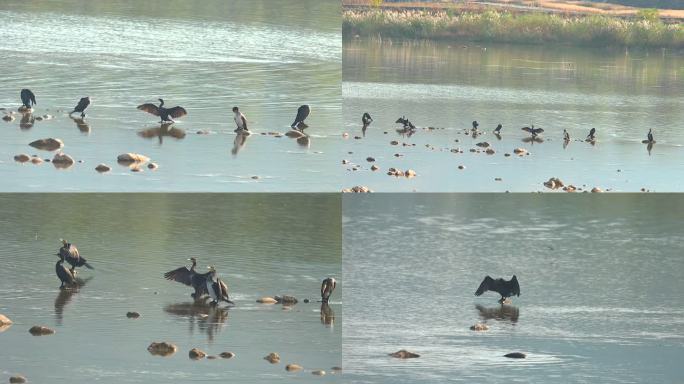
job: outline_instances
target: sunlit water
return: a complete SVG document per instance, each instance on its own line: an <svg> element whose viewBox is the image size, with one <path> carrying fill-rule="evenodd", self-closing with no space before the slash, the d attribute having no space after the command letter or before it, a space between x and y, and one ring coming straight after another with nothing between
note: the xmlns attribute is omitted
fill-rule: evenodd
<svg viewBox="0 0 684 384"><path fill-rule="evenodd" d="M684 119L684 58L680 53L668 51L644 52L600 51L567 47L532 47L516 45L470 45L424 42L408 43L353 39L343 44L343 86L345 131L351 133L343 148L344 185L365 185L376 191L535 191L543 189L542 182L556 176L567 184L623 191L683 191L684 186L678 179L684 170L684 134L679 127ZM404 115L419 128L411 138L397 134L395 120ZM386 176L388 167L415 170L419 176L409 180ZM532 124L543 129L543 143L533 143L521 128ZM496 152L492 155L468 152L480 142L488 142ZM375 120L363 135L361 125L362 112L369 112ZM485 134L475 138L465 135L474 119ZM643 143L650 127L657 142L649 152ZM596 127L598 140L594 146L583 141L592 127ZM532 155L504 157L518 147L527 149ZM373 173L366 159L373 156L381 169ZM563 146L563 128L568 131L572 139L567 148ZM500 122L503 126L500 139L491 133ZM450 152L458 148L465 153ZM389 145L395 139L399 146Z"/></svg>
<svg viewBox="0 0 684 384"><path fill-rule="evenodd" d="M53 115L56 119L35 121L32 127L22 126L20 114L13 122L0 121L4 138L0 142L0 177L13 182L3 182L0 189L6 191L337 191L340 180L332 175L337 157L331 134L339 132L341 61L340 6L338 1L153 1L149 2L64 0L31 2L3 1L0 5L0 66L3 70L3 86L0 92L0 107L15 111L20 104L19 93L22 88L31 88L38 98L33 116ZM29 148L28 143L49 136L64 140L64 151L79 162L67 171L57 171L51 164L25 165L13 162L13 156L22 153L51 158L52 154ZM182 105L189 113L176 124L174 133L148 131L159 127L159 118L136 109L136 105L156 101L164 97L167 106ZM307 122L308 143L299 144L293 139L261 134L271 132L286 133L301 104L310 104L312 112ZM117 155L127 152L143 153L160 165L157 171L132 174L127 168L116 165ZM254 133L243 143L237 142L231 108L239 105ZM66 115L84 95L94 99L84 123L79 125ZM114 167L111 173L102 176L93 170L101 162Z"/></svg>
<svg viewBox="0 0 684 384"><path fill-rule="evenodd" d="M0 334L0 376L4 382L10 374L23 374L33 383L112 383L233 382L247 383L309 381L338 382L340 374L331 374L330 368L341 365L341 294L340 197L331 195L266 196L230 195L103 195L0 195L0 226L2 274L0 281L0 312L15 322L11 327ZM162 273L187 264L186 258L196 256L202 269L212 263L228 286L235 308L213 310L206 305L192 305L191 288L163 279ZM78 277L86 283L78 291L60 291L54 269L60 237L73 242L95 270L79 269ZM340 282L322 319L319 286L325 276L336 276ZM301 301L290 309L256 303L257 297L291 294ZM170 357L153 357L146 349L153 340L177 343L178 352ZM227 350L237 354L233 359L191 361L187 351L196 347L213 356ZM27 330L34 325L44 325L57 330L55 335L34 337ZM281 354L281 363L272 365L262 358L272 351ZM305 369L297 373L285 372L285 364L298 363ZM138 311L142 316L135 320L126 318L127 311ZM321 378L310 373L319 368L329 373ZM308 304L301 302L305 297L313 300Z"/></svg>
<svg viewBox="0 0 684 384"><path fill-rule="evenodd" d="M681 276L684 272L682 238L679 223L684 212L684 198L674 195L615 195L584 199L579 196L521 195L406 195L345 196L343 203L344 240L345 316L343 347L345 378L355 383L512 382L630 382L668 383L679 382L684 375L681 360L684 355L684 317ZM520 281L521 295L502 308L497 302L499 296L491 291L478 298L473 295L485 275L510 279L514 273ZM404 348L422 355L419 359L399 360L386 355ZM491 328L485 332L472 332L468 327L482 321ZM510 352L527 353L525 360L506 359L502 356Z"/></svg>

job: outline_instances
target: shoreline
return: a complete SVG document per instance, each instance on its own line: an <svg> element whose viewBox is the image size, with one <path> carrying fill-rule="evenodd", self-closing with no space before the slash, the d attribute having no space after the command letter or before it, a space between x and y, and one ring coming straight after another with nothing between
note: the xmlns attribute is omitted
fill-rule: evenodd
<svg viewBox="0 0 684 384"><path fill-rule="evenodd" d="M371 37L446 41L464 41L531 45L556 44L590 47L637 48L657 48L684 49L684 29L681 24L665 24L655 15L646 14L640 19L629 19L599 15L568 15L541 12L519 13L489 9L480 12L444 10L410 10L358 8L345 7L343 14L342 34L344 39L359 37Z"/></svg>

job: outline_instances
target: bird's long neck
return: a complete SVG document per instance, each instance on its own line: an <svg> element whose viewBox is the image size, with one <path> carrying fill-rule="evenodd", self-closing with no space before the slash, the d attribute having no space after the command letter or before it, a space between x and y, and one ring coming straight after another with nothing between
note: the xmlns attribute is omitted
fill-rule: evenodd
<svg viewBox="0 0 684 384"><path fill-rule="evenodd" d="M160 99L160 103L159 108L162 108L164 104L164 100L162 99Z"/></svg>
<svg viewBox="0 0 684 384"><path fill-rule="evenodd" d="M191 272L195 272L196 265L196 261L194 260L193 259L192 264L190 270Z"/></svg>

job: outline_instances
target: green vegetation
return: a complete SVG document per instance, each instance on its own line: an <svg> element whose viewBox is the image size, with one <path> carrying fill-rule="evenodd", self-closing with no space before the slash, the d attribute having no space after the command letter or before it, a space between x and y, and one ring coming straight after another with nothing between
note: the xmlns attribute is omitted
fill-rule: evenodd
<svg viewBox="0 0 684 384"><path fill-rule="evenodd" d="M624 46L684 48L684 28L679 24L666 24L659 20L657 10L646 9L640 12L637 18L631 19L603 16L568 16L544 13L528 13L514 14L509 12L495 11L454 13L443 11L387 10L370 9L366 10L346 10L343 15L343 34L347 37L357 35L417 39L445 39L534 44L553 43L594 46Z"/></svg>

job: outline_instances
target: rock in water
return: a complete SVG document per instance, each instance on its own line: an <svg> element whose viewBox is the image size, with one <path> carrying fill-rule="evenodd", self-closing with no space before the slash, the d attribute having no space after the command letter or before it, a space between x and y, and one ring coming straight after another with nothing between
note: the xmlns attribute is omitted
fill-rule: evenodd
<svg viewBox="0 0 684 384"><path fill-rule="evenodd" d="M275 299L278 303L286 305L290 305L297 304L298 300L293 296L287 295L283 295L282 297L278 296L275 296Z"/></svg>
<svg viewBox="0 0 684 384"><path fill-rule="evenodd" d="M55 331L54 330L44 326L34 326L29 329L30 333L35 336L51 335L55 333Z"/></svg>
<svg viewBox="0 0 684 384"><path fill-rule="evenodd" d="M318 376L322 376L326 375L326 372L323 370L316 370L312 371L312 374Z"/></svg>
<svg viewBox="0 0 684 384"><path fill-rule="evenodd" d="M29 161L30 159L30 157L28 155L24 154L19 154L14 156L14 160L17 162L24 163Z"/></svg>
<svg viewBox="0 0 684 384"><path fill-rule="evenodd" d="M392 357L404 359L409 358L416 358L420 357L420 355L415 353L410 352L406 350L399 350L399 351L392 353L389 354L389 356L393 356Z"/></svg>
<svg viewBox="0 0 684 384"><path fill-rule="evenodd" d="M257 299L258 304L259 303L268 304L275 304L279 302L275 299L271 297L264 297Z"/></svg>
<svg viewBox="0 0 684 384"><path fill-rule="evenodd" d="M219 354L220 357L225 359L229 359L235 357L235 353L231 352L223 352Z"/></svg>
<svg viewBox="0 0 684 384"><path fill-rule="evenodd" d="M95 169L97 172L102 173L109 172L111 169L111 167L110 167L105 164L99 164Z"/></svg>
<svg viewBox="0 0 684 384"><path fill-rule="evenodd" d="M28 144L30 146L37 149L49 151L53 151L63 148L64 144L62 140L53 138L42 139L36 140Z"/></svg>
<svg viewBox="0 0 684 384"><path fill-rule="evenodd" d="M512 352L514 353L509 353L503 356L509 358L514 358L519 359L526 358L526 354L519 352Z"/></svg>
<svg viewBox="0 0 684 384"><path fill-rule="evenodd" d="M487 331L489 328L486 324L478 323L470 327L470 330L477 331Z"/></svg>
<svg viewBox="0 0 684 384"><path fill-rule="evenodd" d="M150 158L144 155L133 153L126 153L119 155L117 158L117 162L124 165L128 165L134 163L144 163L149 162Z"/></svg>
<svg viewBox="0 0 684 384"><path fill-rule="evenodd" d="M147 349L152 355L163 356L170 356L174 354L177 350L177 346L173 344L165 342L154 342L149 345Z"/></svg>
<svg viewBox="0 0 684 384"><path fill-rule="evenodd" d="M127 312L126 316L128 317L126 318L132 318L136 319L140 317L140 314L137 312Z"/></svg>
<svg viewBox="0 0 684 384"><path fill-rule="evenodd" d="M303 369L303 367L297 364L289 364L284 368L289 372L294 372L299 371Z"/></svg>
<svg viewBox="0 0 684 384"><path fill-rule="evenodd" d="M70 156L61 152L56 154L55 155L52 160L52 163L58 168L67 168L73 165L74 163L74 159Z"/></svg>
<svg viewBox="0 0 684 384"><path fill-rule="evenodd" d="M24 376L20 375L15 375L17 376L11 376L9 379L9 383L26 383L27 381L27 380Z"/></svg>
<svg viewBox="0 0 684 384"><path fill-rule="evenodd" d="M278 353L273 352L263 358L273 364L279 363L280 361L280 357L278 354Z"/></svg>
<svg viewBox="0 0 684 384"><path fill-rule="evenodd" d="M203 351L196 348L194 348L189 351L189 358L195 360L203 359L206 355L207 354Z"/></svg>

